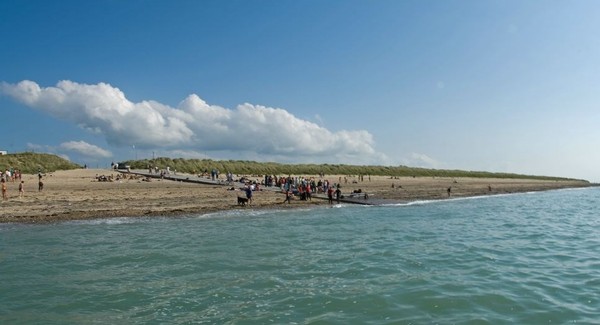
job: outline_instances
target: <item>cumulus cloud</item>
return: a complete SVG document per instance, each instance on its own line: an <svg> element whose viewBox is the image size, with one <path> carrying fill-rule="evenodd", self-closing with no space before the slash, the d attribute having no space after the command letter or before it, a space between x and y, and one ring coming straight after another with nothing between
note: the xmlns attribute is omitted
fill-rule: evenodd
<svg viewBox="0 0 600 325"><path fill-rule="evenodd" d="M1 83L0 88L1 92L29 106L43 111L57 118L73 122L84 128L104 135L109 143L120 145L128 145L132 143L148 143L159 142L165 145L178 145L190 140L193 132L178 118L173 109L152 101L145 101L138 103L133 103L126 99L123 92L105 83L101 83L94 85L81 84L69 81L60 81L56 87L41 88L36 82L26 80L15 84Z"/></svg>
<svg viewBox="0 0 600 325"><path fill-rule="evenodd" d="M271 156L317 157L364 163L376 163L386 157L374 149L374 137L366 130L341 131L333 132L312 122L300 119L283 109L245 103L231 109L209 104L193 93L174 107L150 100L135 103L128 100L122 91L106 83L92 84L82 84L70 81L59 81L55 87L40 87L36 82L24 80L16 84L0 83L0 92L30 107L40 110L60 119L69 121L87 130L103 136L109 144L122 147L134 145L143 149L180 150L184 152L201 152L220 151L245 152ZM69 147L82 153L86 151L109 155L100 148L90 148L80 144L76 145L70 143Z"/></svg>
<svg viewBox="0 0 600 325"><path fill-rule="evenodd" d="M33 151L53 153L66 159L71 160L67 153L93 160L98 159L109 158L114 155L109 151L83 141L68 141L57 146L49 145L43 145L31 143L27 143L27 148Z"/></svg>
<svg viewBox="0 0 600 325"><path fill-rule="evenodd" d="M87 157L94 158L108 158L112 157L112 153L109 151L83 141L71 141L60 144L59 149L66 151L73 152Z"/></svg>
<svg viewBox="0 0 600 325"><path fill-rule="evenodd" d="M437 169L442 168L442 163L432 158L425 154L421 153L416 153L412 152L408 158L404 159L404 164L406 165L427 168L435 168Z"/></svg>

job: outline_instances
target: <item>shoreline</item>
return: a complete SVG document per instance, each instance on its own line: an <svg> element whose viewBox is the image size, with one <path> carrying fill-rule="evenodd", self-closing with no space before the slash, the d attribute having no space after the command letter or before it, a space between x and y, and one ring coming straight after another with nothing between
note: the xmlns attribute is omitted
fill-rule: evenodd
<svg viewBox="0 0 600 325"><path fill-rule="evenodd" d="M19 198L18 181L7 183L9 199L0 202L0 223L26 223L30 224L125 217L173 217L194 214L204 214L230 210L259 209L291 209L330 205L325 196L315 197L310 201L300 201L297 197L289 204L284 202L285 196L280 190L262 190L254 193L252 205L244 206L237 205L237 196L245 196L239 189L244 184L235 182L231 191L231 185L204 184L182 181L159 179L146 180L143 176L102 169L82 169L49 173L43 177L44 189L38 192L37 175L22 175L25 187L24 197ZM558 189L593 187L599 185L577 180L557 181L529 180L524 179L403 177L373 176L362 181L357 177L333 175L323 177L334 183L340 182L342 191L345 196L357 190L369 194L369 200L387 204L408 204L415 201L432 200L542 191ZM340 203L363 203L362 198ZM102 175L114 181L97 181ZM248 176L252 180L261 181L261 176ZM450 197L446 191L451 188ZM317 179L317 175L308 175Z"/></svg>

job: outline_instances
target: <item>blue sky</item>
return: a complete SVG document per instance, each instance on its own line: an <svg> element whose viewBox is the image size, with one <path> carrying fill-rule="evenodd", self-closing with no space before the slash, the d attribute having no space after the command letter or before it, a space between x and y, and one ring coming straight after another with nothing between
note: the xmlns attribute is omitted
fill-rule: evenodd
<svg viewBox="0 0 600 325"><path fill-rule="evenodd" d="M573 177L600 182L600 90L600 1L164 1L1 1L0 6L0 106L3 118L1 150L51 152L92 167L106 167L113 161L158 156L291 162L397 165Z"/></svg>

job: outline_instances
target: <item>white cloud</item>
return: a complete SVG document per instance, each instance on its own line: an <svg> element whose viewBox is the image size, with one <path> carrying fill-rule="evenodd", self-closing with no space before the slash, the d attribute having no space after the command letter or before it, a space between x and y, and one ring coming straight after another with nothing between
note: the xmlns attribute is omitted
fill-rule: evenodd
<svg viewBox="0 0 600 325"><path fill-rule="evenodd" d="M403 160L403 164L408 166L412 166L426 168L433 168L438 169L443 168L443 164L440 162L432 158L425 154L421 153L414 153L414 152L409 155L409 157Z"/></svg>
<svg viewBox="0 0 600 325"><path fill-rule="evenodd" d="M69 160L71 160L67 153L70 153L87 158L96 159L109 158L114 155L109 151L83 141L68 141L70 142L65 142L57 146L27 143L27 148L35 152L46 152L55 154Z"/></svg>
<svg viewBox="0 0 600 325"><path fill-rule="evenodd" d="M84 128L104 135L109 143L120 145L129 145L133 143L151 143L158 142L164 145L178 145L190 140L192 133L178 117L174 110L156 102L150 101L144 101L140 103L133 103L127 100L123 92L105 83L94 85L81 84L69 81L60 81L56 87L41 88L37 83L30 81L22 81L17 84L0 83L0 91L30 107L36 108L57 118L73 122Z"/></svg>
<svg viewBox="0 0 600 325"><path fill-rule="evenodd" d="M92 158L108 158L112 157L112 153L109 151L83 141L71 141L60 144L59 149L66 151L75 152L81 155Z"/></svg>
<svg viewBox="0 0 600 325"><path fill-rule="evenodd" d="M109 144L123 147L134 145L142 149L181 150L181 152L245 152L268 156L290 156L302 161L339 161L350 163L364 163L377 164L386 159L384 154L375 151L373 135L363 130L333 132L312 122L300 119L284 109L268 107L246 103L230 109L208 104L195 94L189 95L176 108L150 100L137 103L130 102L121 90L105 83L91 85L62 80L54 87L41 87L33 81L22 81L16 84L0 83L0 92L33 108L38 109L60 119L70 121L87 130L104 136ZM89 150L80 145L78 151ZM94 153L99 154L101 149L97 147Z"/></svg>

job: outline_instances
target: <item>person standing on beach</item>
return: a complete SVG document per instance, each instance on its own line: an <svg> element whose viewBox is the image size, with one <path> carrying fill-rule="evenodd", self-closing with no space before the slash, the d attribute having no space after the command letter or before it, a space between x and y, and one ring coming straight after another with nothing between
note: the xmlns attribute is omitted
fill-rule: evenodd
<svg viewBox="0 0 600 325"><path fill-rule="evenodd" d="M336 199L338 204L340 203L341 191L339 184L338 185L336 191L335 190L336 195Z"/></svg>
<svg viewBox="0 0 600 325"><path fill-rule="evenodd" d="M247 199L248 199L248 204L250 204L252 200L252 195L253 195L251 186L249 185L248 185L245 190Z"/></svg>
<svg viewBox="0 0 600 325"><path fill-rule="evenodd" d="M333 193L334 191L332 187L329 187L327 190L327 192L329 204L333 204Z"/></svg>
<svg viewBox="0 0 600 325"><path fill-rule="evenodd" d="M2 196L3 200L7 200L8 199L7 192L7 188L6 183L4 178L2 178L1 182L2 192Z"/></svg>
<svg viewBox="0 0 600 325"><path fill-rule="evenodd" d="M38 170L38 191L42 191L43 189L43 183L42 178L43 176L41 170L42 169Z"/></svg>
<svg viewBox="0 0 600 325"><path fill-rule="evenodd" d="M285 193L286 197L284 201L284 203L287 202L289 204L291 204L291 192L288 190L287 189Z"/></svg>
<svg viewBox="0 0 600 325"><path fill-rule="evenodd" d="M448 187L447 192L449 198L451 195L451 187Z"/></svg>
<svg viewBox="0 0 600 325"><path fill-rule="evenodd" d="M19 185L19 198L22 198L24 195L24 181L21 181Z"/></svg>

